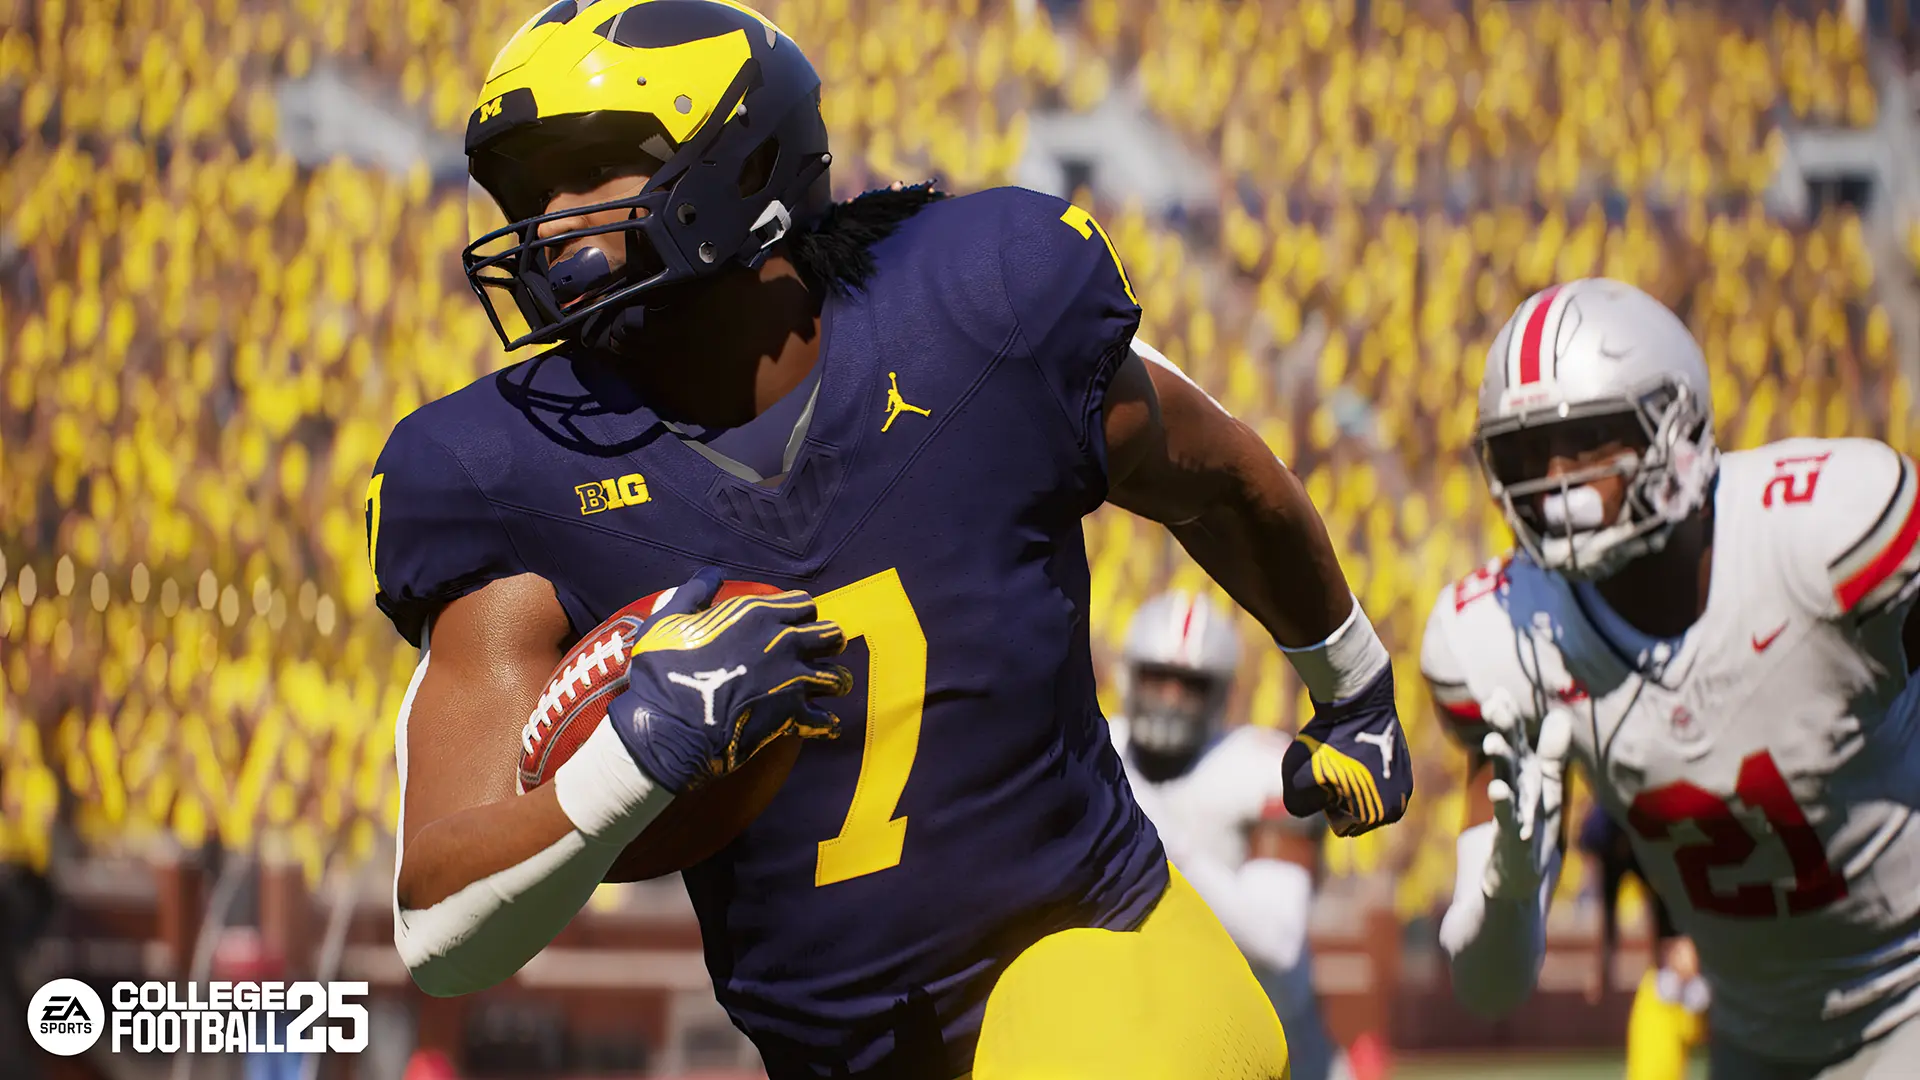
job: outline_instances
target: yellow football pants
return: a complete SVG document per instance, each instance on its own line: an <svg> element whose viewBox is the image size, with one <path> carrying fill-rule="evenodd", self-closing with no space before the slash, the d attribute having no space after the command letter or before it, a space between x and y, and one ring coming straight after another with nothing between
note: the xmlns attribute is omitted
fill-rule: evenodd
<svg viewBox="0 0 1920 1080"><path fill-rule="evenodd" d="M1642 977L1632 1004L1628 1022L1626 1080L1685 1080L1690 1053L1703 1039L1705 1026L1702 1017L1679 1002L1666 1000L1657 987L1657 971L1650 970Z"/></svg>
<svg viewBox="0 0 1920 1080"><path fill-rule="evenodd" d="M1285 1036L1272 1006L1237 947L1193 887L1174 869L1167 890L1142 926L1128 933L1083 927L1052 934L1025 950L1001 976L988 1000L970 1080L1290 1080Z"/></svg>

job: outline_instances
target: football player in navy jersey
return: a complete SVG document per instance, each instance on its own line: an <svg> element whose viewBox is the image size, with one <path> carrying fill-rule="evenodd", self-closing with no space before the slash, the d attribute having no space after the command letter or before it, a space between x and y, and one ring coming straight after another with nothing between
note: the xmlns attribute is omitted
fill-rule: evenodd
<svg viewBox="0 0 1920 1080"><path fill-rule="evenodd" d="M469 277L507 346L553 346L405 417L377 461L366 509L379 604L421 656L396 732L402 795L395 940L416 981L431 994L467 993L509 977L571 920L622 849L670 804L788 730L808 739L771 806L721 853L684 871L718 999L760 1050L771 1078L1278 1078L1288 1074L1284 1037L1258 982L1134 803L1094 695L1082 517L1106 500L1163 523L1289 655L1317 706L1282 765L1287 806L1350 835L1397 820L1412 793L1387 659L1299 482L1256 436L1133 335L1141 312L1105 233L1082 209L1018 188L947 198L925 185L830 203L818 77L794 43L760 15L728 0L562 0L524 24L495 60L466 134L471 174L498 225L465 250ZM566 646L637 596L678 587L638 635L629 688L549 784L515 795L522 727ZM723 576L790 590L707 604Z"/></svg>

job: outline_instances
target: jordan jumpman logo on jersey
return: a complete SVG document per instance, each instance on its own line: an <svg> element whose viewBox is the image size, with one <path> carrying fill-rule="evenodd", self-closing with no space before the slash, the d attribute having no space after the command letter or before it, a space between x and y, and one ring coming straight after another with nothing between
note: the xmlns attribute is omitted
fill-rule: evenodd
<svg viewBox="0 0 1920 1080"><path fill-rule="evenodd" d="M886 404L887 416L882 428L883 433L887 431L896 418L905 411L931 417L930 410L907 403L898 388L896 372L889 372L890 387Z"/></svg>

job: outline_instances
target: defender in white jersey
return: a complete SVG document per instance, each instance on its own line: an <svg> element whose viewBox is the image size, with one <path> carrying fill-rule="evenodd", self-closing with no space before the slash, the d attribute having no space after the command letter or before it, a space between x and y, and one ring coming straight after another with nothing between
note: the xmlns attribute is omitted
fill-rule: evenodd
<svg viewBox="0 0 1920 1080"><path fill-rule="evenodd" d="M1722 455L1715 450L1706 363L1684 324L1653 298L1617 282L1583 279L1529 298L1495 340L1480 395L1476 448L1521 550L1442 591L1427 625L1421 664L1444 714L1464 725L1495 774L1460 844L1460 879L1441 932L1462 1002L1487 1013L1506 1012L1529 995L1543 955L1544 907L1559 866L1563 764L1570 756L1592 779L1598 801L1630 834L1642 870L1696 947L1710 987L1713 1080L1910 1077L1920 1073L1920 885L1920 742L1914 738L1920 695L1908 678L1909 615L1920 576L1920 479L1911 460L1878 441L1799 439Z"/></svg>
<svg viewBox="0 0 1920 1080"><path fill-rule="evenodd" d="M1273 731L1245 725L1225 731L1224 716L1241 649L1229 616L1202 596L1172 591L1148 600L1135 615L1126 640L1123 675L1127 715L1111 719L1111 731L1139 804L1156 826L1172 862L1195 887L1233 937L1272 1000L1286 1034L1293 1080L1326 1080L1349 1075L1323 1020L1313 989L1307 942L1308 922L1325 818L1295 818L1282 803L1282 764L1290 739Z"/></svg>

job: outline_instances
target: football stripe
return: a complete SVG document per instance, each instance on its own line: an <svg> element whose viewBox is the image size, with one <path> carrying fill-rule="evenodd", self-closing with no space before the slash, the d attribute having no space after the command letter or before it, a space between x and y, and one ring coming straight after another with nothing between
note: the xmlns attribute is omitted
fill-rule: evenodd
<svg viewBox="0 0 1920 1080"><path fill-rule="evenodd" d="M1903 477L1897 498L1904 498L1906 505L1900 526L1887 543L1862 567L1836 585L1835 595L1842 612L1850 612L1865 598L1886 582L1908 561L1920 539L1920 499L1914 498L1907 461L1902 460Z"/></svg>

